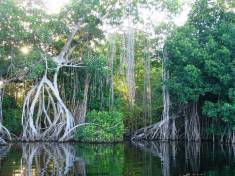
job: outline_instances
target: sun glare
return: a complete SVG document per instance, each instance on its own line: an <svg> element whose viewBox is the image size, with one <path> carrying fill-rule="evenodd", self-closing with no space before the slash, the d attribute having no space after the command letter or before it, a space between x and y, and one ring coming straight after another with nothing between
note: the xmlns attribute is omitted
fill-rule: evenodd
<svg viewBox="0 0 235 176"><path fill-rule="evenodd" d="M29 54L30 50L30 47L28 46L24 46L20 48L21 53L24 55L25 55Z"/></svg>
<svg viewBox="0 0 235 176"><path fill-rule="evenodd" d="M70 1L68 0L43 0L44 4L45 4L47 9L46 9L49 14L54 14L59 13L62 8Z"/></svg>

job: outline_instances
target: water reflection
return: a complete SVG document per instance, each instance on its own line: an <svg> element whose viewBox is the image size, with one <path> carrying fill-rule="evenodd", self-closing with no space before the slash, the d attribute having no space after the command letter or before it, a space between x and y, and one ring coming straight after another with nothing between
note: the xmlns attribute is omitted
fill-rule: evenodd
<svg viewBox="0 0 235 176"><path fill-rule="evenodd" d="M218 145L210 143L179 143L177 142L165 143L141 141L132 143L138 147L141 151L146 152L153 156L160 158L161 162L161 168L163 176L180 175L211 175L215 176L224 175L235 175L235 145L221 145L223 144Z"/></svg>
<svg viewBox="0 0 235 176"><path fill-rule="evenodd" d="M149 142L144 141L140 142L134 142L130 144L100 145L90 144L70 144L66 143L62 144L54 143L30 143L4 146L0 146L0 175L6 176L10 175L21 176L29 176L33 175L48 176L57 176L67 175L86 176L90 175L133 176L143 175L147 176L158 175L168 176L191 175L210 175L214 176L221 175L235 175L235 145L214 145L210 143L179 143L175 142L169 143Z"/></svg>
<svg viewBox="0 0 235 176"><path fill-rule="evenodd" d="M185 150L185 164L187 169L189 170L191 169L193 173L197 173L198 174L200 170L200 156L201 152L200 151L201 147L201 143L186 143Z"/></svg>
<svg viewBox="0 0 235 176"><path fill-rule="evenodd" d="M0 146L0 161L2 161L0 164L0 176L6 176L10 175L19 176L32 176L36 175L45 176L49 176L76 175L80 176L95 175L122 175L123 158L124 152L123 153L124 145L120 144L116 145L98 145L80 144L78 145L66 143L61 144L55 143L24 143L22 144L17 144L12 146ZM112 168L113 165L119 167Z"/></svg>
<svg viewBox="0 0 235 176"><path fill-rule="evenodd" d="M4 145L0 146L0 159L3 159L1 158L6 157L11 148L12 145L11 144L9 145Z"/></svg>
<svg viewBox="0 0 235 176"><path fill-rule="evenodd" d="M21 145L22 149L21 168L21 174L27 176L36 175L36 173L40 173L40 175L59 175L57 176L67 175L73 166L75 161L79 161L79 163L83 162L82 160L77 157L76 158L75 150L73 146L69 144L58 144L42 143L34 144L30 143L32 144L23 144ZM84 170L86 168L80 168Z"/></svg>
<svg viewBox="0 0 235 176"><path fill-rule="evenodd" d="M156 156L160 158L161 161L162 173L163 176L169 176L170 174L170 162L171 158L175 163L176 155L176 144L174 143L173 142L170 146L170 143L163 143L153 142L141 141L143 142L138 141L137 142L133 142L133 144L142 150L142 151L150 153L152 156Z"/></svg>

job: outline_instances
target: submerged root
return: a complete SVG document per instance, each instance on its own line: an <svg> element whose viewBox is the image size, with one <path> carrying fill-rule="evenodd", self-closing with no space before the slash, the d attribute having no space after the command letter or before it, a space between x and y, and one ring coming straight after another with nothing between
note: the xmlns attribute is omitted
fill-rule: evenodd
<svg viewBox="0 0 235 176"><path fill-rule="evenodd" d="M40 141L38 140L47 141L67 141L73 137L73 131L70 130L74 128L74 121L73 117L71 113L66 106L60 96L57 84L57 77L59 69L58 68L55 74L53 82L48 79L46 73L39 83L32 88L29 92L25 99L23 106L22 121L23 131L22 140L29 141Z"/></svg>

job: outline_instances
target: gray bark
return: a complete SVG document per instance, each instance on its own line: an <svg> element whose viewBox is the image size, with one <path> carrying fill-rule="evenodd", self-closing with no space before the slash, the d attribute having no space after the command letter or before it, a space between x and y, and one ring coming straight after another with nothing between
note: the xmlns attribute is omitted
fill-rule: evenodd
<svg viewBox="0 0 235 176"><path fill-rule="evenodd" d="M74 118L76 119L75 122L76 124L80 124L85 123L86 117L87 107L88 93L90 82L91 77L90 74L86 74L86 77L84 83L85 86L84 87L83 99L81 103L79 105L77 113L78 111L78 113L76 117Z"/></svg>

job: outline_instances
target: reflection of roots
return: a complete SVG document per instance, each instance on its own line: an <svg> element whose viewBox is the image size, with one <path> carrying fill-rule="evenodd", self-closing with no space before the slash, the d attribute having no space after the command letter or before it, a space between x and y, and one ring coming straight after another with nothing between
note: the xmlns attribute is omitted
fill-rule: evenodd
<svg viewBox="0 0 235 176"><path fill-rule="evenodd" d="M21 161L21 171L24 172L20 174L27 176L30 176L35 172L42 176L45 175L67 175L71 169L74 164L75 161L78 160L75 155L75 151L73 147L71 145L67 144L51 144L47 143L49 144L26 144L22 145L23 153Z"/></svg>
<svg viewBox="0 0 235 176"><path fill-rule="evenodd" d="M155 156L159 157L162 163L162 175L167 176L171 175L170 168L175 173L177 170L177 162L176 164L177 157L176 159L177 150L179 147L175 142L167 143L158 142L136 141L132 141L132 143L143 151L149 153L153 156ZM196 174L200 171L200 154L201 144L199 143L185 143L185 162L187 171L191 171Z"/></svg>
<svg viewBox="0 0 235 176"><path fill-rule="evenodd" d="M186 165L191 167L190 168L192 169L193 173L198 173L200 170L200 147L201 147L200 143L186 143L185 146L185 155Z"/></svg>
<svg viewBox="0 0 235 176"><path fill-rule="evenodd" d="M61 99L56 81L52 82L48 79L45 74L41 81L30 90L24 101L22 118L23 134L22 139L28 141L36 141L40 140L45 141L63 141L71 139L72 135L72 130L74 126L74 121L73 117L71 113Z"/></svg>
<svg viewBox="0 0 235 176"><path fill-rule="evenodd" d="M2 145L4 146L0 146L0 157L4 157L7 156L7 155L9 152L11 148L11 145Z"/></svg>
<svg viewBox="0 0 235 176"><path fill-rule="evenodd" d="M170 176L170 162L172 150L171 152L169 146L169 143L165 143L149 142L133 142L134 146L135 145L144 151L149 153L154 156L158 156L160 159L162 163L162 172L163 176Z"/></svg>
<svg viewBox="0 0 235 176"><path fill-rule="evenodd" d="M0 148L0 164L1 162L0 169L0 176L1 174L3 169L2 166L3 168L2 163L4 163L4 158L8 155L9 151L10 153L11 145L1 145Z"/></svg>

